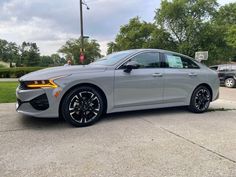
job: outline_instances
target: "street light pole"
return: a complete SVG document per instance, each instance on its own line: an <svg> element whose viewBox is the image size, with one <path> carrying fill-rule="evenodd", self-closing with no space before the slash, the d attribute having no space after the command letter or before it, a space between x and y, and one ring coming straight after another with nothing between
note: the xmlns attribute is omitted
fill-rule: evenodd
<svg viewBox="0 0 236 177"><path fill-rule="evenodd" d="M81 31L81 35L80 39L81 37L81 41L80 56L80 61L83 65L84 58L85 60L84 51L85 51L84 48L84 38L88 38L88 36L84 37L83 28L83 6L84 4L87 8L88 11L90 9L86 3L84 2L82 1L84 0L80 0L80 21Z"/></svg>
<svg viewBox="0 0 236 177"><path fill-rule="evenodd" d="M79 52L83 53L84 51L84 44L83 29L83 6L82 8L83 4L82 0L80 0L80 19L81 33L81 51Z"/></svg>

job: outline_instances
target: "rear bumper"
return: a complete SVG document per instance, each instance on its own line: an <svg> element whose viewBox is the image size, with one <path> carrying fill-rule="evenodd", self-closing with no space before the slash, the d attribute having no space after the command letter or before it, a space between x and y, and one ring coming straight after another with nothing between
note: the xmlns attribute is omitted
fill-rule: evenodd
<svg viewBox="0 0 236 177"><path fill-rule="evenodd" d="M211 85L212 91L212 101L214 101L218 99L219 97L219 93L220 95L219 90L221 82L218 78L217 78L213 84Z"/></svg>
<svg viewBox="0 0 236 177"><path fill-rule="evenodd" d="M214 101L218 99L219 99L219 90L215 98L214 97L212 101Z"/></svg>

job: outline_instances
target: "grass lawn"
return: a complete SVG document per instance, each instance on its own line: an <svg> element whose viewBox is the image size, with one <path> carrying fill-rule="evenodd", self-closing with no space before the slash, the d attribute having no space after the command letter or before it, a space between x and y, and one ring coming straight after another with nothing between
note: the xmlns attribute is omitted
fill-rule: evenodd
<svg viewBox="0 0 236 177"><path fill-rule="evenodd" d="M16 102L16 98L15 94L16 88L18 84L18 82L0 82L0 103L9 103Z"/></svg>

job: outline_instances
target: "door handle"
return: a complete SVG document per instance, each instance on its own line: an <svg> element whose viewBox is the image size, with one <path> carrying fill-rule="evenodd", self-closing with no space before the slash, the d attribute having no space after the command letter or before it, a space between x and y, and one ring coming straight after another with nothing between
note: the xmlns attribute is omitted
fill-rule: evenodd
<svg viewBox="0 0 236 177"><path fill-rule="evenodd" d="M187 75L192 76L197 76L197 74L195 73L190 73Z"/></svg>
<svg viewBox="0 0 236 177"><path fill-rule="evenodd" d="M151 75L154 77L162 77L163 76L162 73L155 73Z"/></svg>

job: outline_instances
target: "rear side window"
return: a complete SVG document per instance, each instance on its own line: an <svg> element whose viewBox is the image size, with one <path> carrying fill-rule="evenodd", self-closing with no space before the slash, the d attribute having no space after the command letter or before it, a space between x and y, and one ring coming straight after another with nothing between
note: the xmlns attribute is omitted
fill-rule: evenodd
<svg viewBox="0 0 236 177"><path fill-rule="evenodd" d="M185 57L171 54L165 54L165 64L167 68L171 68L184 69L199 69L199 66L194 62L190 59Z"/></svg>

